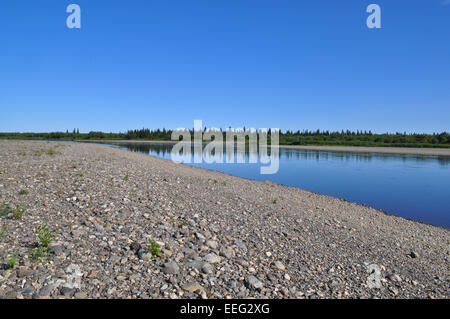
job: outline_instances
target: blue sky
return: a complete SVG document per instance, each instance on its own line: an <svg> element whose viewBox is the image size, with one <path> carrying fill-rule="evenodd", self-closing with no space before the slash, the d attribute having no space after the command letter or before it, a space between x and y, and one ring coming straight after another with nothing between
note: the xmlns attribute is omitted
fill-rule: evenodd
<svg viewBox="0 0 450 319"><path fill-rule="evenodd" d="M44 0L40 1L4 0L0 4L0 131L62 131L78 128L83 132L97 130L116 132L145 127L193 127L193 119L200 119L209 127L274 127L284 129L371 130L377 132L429 132L450 131L450 1L442 0L321 0L129 0L70 0ZM371 2L379 4L382 11L382 30L368 29L365 23L367 17L366 8ZM75 30L66 28L66 6L72 3L80 5L82 12L82 29Z"/></svg>

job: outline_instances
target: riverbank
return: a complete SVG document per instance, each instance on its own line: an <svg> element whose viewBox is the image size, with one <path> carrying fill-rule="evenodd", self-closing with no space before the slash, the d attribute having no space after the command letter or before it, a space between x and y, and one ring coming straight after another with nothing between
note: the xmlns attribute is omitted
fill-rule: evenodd
<svg viewBox="0 0 450 319"><path fill-rule="evenodd" d="M0 202L9 203L13 207L28 207L19 220L14 212L0 218L0 263L5 263L17 253L17 263L13 269L0 270L0 296L14 298L244 298L448 298L448 266L450 235L448 230L385 214L377 210L341 200L267 182L256 182L101 145L77 143L15 141L0 141ZM37 246L36 230L45 221L53 235L51 246L54 250L39 262L32 258ZM147 248L159 246L160 254L152 257ZM371 277L370 269L378 269Z"/></svg>
<svg viewBox="0 0 450 319"><path fill-rule="evenodd" d="M347 152L375 153L396 154L416 155L427 156L450 156L450 149L442 148L411 148L389 147L372 147L350 146L324 146L302 145L280 145L280 148L309 150L320 151ZM158 144L163 143L172 144L176 144L176 141L155 141L133 140L90 140L88 141L80 140L77 142L112 143L147 143Z"/></svg>

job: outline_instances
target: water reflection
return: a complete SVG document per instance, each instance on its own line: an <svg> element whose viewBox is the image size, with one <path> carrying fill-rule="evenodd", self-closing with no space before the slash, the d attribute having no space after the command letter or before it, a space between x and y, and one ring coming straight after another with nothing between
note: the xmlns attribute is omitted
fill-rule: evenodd
<svg viewBox="0 0 450 319"><path fill-rule="evenodd" d="M374 153L326 151L302 150L286 148L280 148L280 158L287 160L307 160L326 161L328 160L346 162L350 161L369 162L373 160L384 161L391 161L395 159L410 163L435 162L447 167L450 163L450 157L444 156L427 156L403 154L394 154ZM132 151L156 156L164 158L170 158L170 156L173 144L167 143L110 143L116 146ZM234 147L234 154L227 154L225 146L223 149L223 163L229 163L233 161L239 163L257 163L260 157L258 150L251 150L247 147ZM191 146L191 156L203 156L211 163L216 156L214 150L211 151L205 150L205 143L201 151ZM270 146L267 153L270 157Z"/></svg>

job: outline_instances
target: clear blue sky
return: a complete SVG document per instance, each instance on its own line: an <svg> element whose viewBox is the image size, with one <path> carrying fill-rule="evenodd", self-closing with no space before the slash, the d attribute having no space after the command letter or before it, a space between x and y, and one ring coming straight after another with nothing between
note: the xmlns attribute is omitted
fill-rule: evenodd
<svg viewBox="0 0 450 319"><path fill-rule="evenodd" d="M83 132L98 130L114 132L143 127L156 128L193 127L193 119L200 119L209 127L277 127L283 129L365 129L380 132L390 131L427 132L450 131L450 0L178 0L68 0L2 0L0 6L0 131L62 131L78 128ZM371 30L366 27L366 6L371 3L380 4L382 11L382 30ZM71 30L66 27L66 7L71 3L79 4L82 10L82 30Z"/></svg>

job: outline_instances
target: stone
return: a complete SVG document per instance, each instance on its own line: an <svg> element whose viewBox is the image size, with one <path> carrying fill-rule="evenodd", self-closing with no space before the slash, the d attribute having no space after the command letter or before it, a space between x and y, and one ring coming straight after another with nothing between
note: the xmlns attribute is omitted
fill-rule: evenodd
<svg viewBox="0 0 450 319"><path fill-rule="evenodd" d="M138 242L134 242L130 244L130 250L136 253L139 252L142 247L141 244L137 243Z"/></svg>
<svg viewBox="0 0 450 319"><path fill-rule="evenodd" d="M285 270L285 266L279 261L278 261L274 262L275 269L276 268L279 270L283 271Z"/></svg>
<svg viewBox="0 0 450 319"><path fill-rule="evenodd" d="M203 291L204 289L200 284L193 282L195 283L190 283L186 284L182 287L183 289L190 292Z"/></svg>
<svg viewBox="0 0 450 319"><path fill-rule="evenodd" d="M212 240L208 240L207 242L206 240L206 245L211 248L213 249L217 249L218 245L218 243L217 242Z"/></svg>
<svg viewBox="0 0 450 319"><path fill-rule="evenodd" d="M87 299L88 297L86 293L82 292L78 292L75 294L75 298L78 299Z"/></svg>
<svg viewBox="0 0 450 319"><path fill-rule="evenodd" d="M167 274L176 274L178 273L180 269L177 263L172 261L173 262L165 263L162 269L163 272Z"/></svg>
<svg viewBox="0 0 450 319"><path fill-rule="evenodd" d="M208 263L204 263L201 269L202 269L202 270L205 274L209 274L213 273L214 269L212 265Z"/></svg>
<svg viewBox="0 0 450 319"><path fill-rule="evenodd" d="M17 277L19 278L23 278L32 276L34 273L34 271L30 269L22 267L17 270Z"/></svg>
<svg viewBox="0 0 450 319"><path fill-rule="evenodd" d="M387 277L387 279L391 280L389 281L397 282L401 282L402 280L400 276L396 274L388 274Z"/></svg>
<svg viewBox="0 0 450 319"><path fill-rule="evenodd" d="M137 254L139 259L146 261L147 261L151 260L152 256L150 252L147 250L142 249L140 250L139 250Z"/></svg>
<svg viewBox="0 0 450 319"><path fill-rule="evenodd" d="M49 246L50 249L52 253L56 255L60 255L64 253L65 249L65 247L61 245L52 245L54 246Z"/></svg>
<svg viewBox="0 0 450 319"><path fill-rule="evenodd" d="M195 237L196 235L197 239L201 240L205 240L206 239L204 235L200 233L196 232L198 233L195 233Z"/></svg>
<svg viewBox="0 0 450 319"><path fill-rule="evenodd" d="M250 289L259 289L263 287L263 286L262 282L258 280L255 276L251 275L245 277L245 282L246 286Z"/></svg>
<svg viewBox="0 0 450 319"><path fill-rule="evenodd" d="M413 251L410 253L410 257L413 258L419 258L419 256L420 256L417 252Z"/></svg>
<svg viewBox="0 0 450 319"><path fill-rule="evenodd" d="M191 261L187 263L186 262L186 266L189 268L197 269L198 270L202 269L202 268L205 263L203 261L193 260L195 261Z"/></svg>
<svg viewBox="0 0 450 319"><path fill-rule="evenodd" d="M50 296L51 293L53 289L53 286L49 284L50 285L46 285L42 287L39 291L38 295L41 297L45 297Z"/></svg>
<svg viewBox="0 0 450 319"><path fill-rule="evenodd" d="M61 287L60 294L66 297L73 297L75 293L75 289L66 287L63 287L62 289Z"/></svg>
<svg viewBox="0 0 450 319"><path fill-rule="evenodd" d="M209 253L211 254L206 255L204 258L205 261L212 264L219 263L221 259L220 257L213 253Z"/></svg>
<svg viewBox="0 0 450 319"><path fill-rule="evenodd" d="M173 253L171 253L173 252L167 249L162 249L162 251L161 251L164 257L171 257Z"/></svg>
<svg viewBox="0 0 450 319"><path fill-rule="evenodd" d="M23 296L32 296L34 292L32 289L28 288L27 288L23 290L22 293Z"/></svg>
<svg viewBox="0 0 450 319"><path fill-rule="evenodd" d="M235 241L234 244L238 249L245 251L247 250L247 247L245 243L241 241Z"/></svg>
<svg viewBox="0 0 450 319"><path fill-rule="evenodd" d="M219 253L219 254L227 259L229 259L233 257L234 255L234 251L230 249L222 248Z"/></svg>

